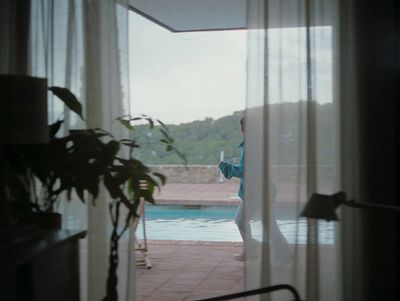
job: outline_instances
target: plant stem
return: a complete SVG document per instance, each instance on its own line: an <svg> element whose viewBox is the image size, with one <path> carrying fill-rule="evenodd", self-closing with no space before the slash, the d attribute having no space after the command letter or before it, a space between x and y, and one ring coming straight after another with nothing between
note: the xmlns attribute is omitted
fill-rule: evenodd
<svg viewBox="0 0 400 301"><path fill-rule="evenodd" d="M110 301L117 301L118 299L118 294L117 289L118 279L117 275L118 263L119 259L118 252L119 237L114 229L111 239L110 251L109 260L109 266L107 284L107 295L105 299L103 300Z"/></svg>
<svg viewBox="0 0 400 301"><path fill-rule="evenodd" d="M117 232L117 227L118 221L117 219L117 223L114 227L111 237L110 245L109 264L108 275L107 279L106 292L106 296L102 301L118 301L118 295L117 288L118 280L117 273L119 257L118 254L118 246L120 237ZM119 210L119 206L116 206L116 210Z"/></svg>

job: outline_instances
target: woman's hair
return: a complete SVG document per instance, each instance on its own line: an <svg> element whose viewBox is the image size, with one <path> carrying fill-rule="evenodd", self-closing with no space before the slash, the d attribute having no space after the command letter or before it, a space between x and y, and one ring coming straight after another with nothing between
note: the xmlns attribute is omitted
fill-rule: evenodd
<svg viewBox="0 0 400 301"><path fill-rule="evenodd" d="M240 120L240 125L243 132L245 128L245 117L242 117Z"/></svg>

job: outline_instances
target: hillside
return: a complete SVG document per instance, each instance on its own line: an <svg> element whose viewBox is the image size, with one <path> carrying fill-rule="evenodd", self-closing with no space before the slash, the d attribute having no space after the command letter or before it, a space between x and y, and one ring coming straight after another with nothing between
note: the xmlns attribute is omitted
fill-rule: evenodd
<svg viewBox="0 0 400 301"><path fill-rule="evenodd" d="M244 112L236 112L232 115L223 117L215 120L208 118L178 125L167 125L178 149L186 155L189 164L216 164L219 158L220 150L224 151L226 159L237 161L238 153L236 146L240 141L239 121ZM305 110L305 102L297 103L271 104L270 111L271 128L270 151L271 155L274 159L272 163L277 164L296 164L299 159L304 162L306 157L305 143L299 142L300 133L307 130L306 119L301 120L297 118L299 110ZM134 137L143 146L135 151L135 156L147 164L153 165L182 164L182 161L177 156L167 152L157 142L161 137L157 130L151 130L145 125L135 126ZM316 138L320 147L317 150L319 164L329 164L334 150L332 120L332 103L331 104L317 105L316 124L317 122Z"/></svg>
<svg viewBox="0 0 400 301"><path fill-rule="evenodd" d="M237 112L232 115L223 117L216 120L208 118L178 125L167 125L178 149L186 155L189 164L216 164L219 158L219 154L222 149L225 153L225 158L232 158L238 156L236 145L240 142L239 121L243 112ZM147 126L135 126L134 138L144 145L134 153L138 158L147 164L182 164L182 160L175 155L166 152L164 148L155 142L162 137L156 130L150 131Z"/></svg>

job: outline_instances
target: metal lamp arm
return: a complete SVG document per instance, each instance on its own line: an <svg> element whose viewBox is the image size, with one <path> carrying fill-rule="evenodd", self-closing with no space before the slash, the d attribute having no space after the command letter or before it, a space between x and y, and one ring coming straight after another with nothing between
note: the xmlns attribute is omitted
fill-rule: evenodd
<svg viewBox="0 0 400 301"><path fill-rule="evenodd" d="M215 297L206 299L198 300L199 301L215 301L230 300L239 298L247 296L262 294L285 289L290 291L293 295L295 301L301 301L300 297L297 291L293 286L286 284L281 284L277 285L251 290L241 292L232 294Z"/></svg>
<svg viewBox="0 0 400 301"><path fill-rule="evenodd" d="M398 206L385 205L369 203L365 203L357 202L353 200L349 200L347 201L343 201L342 204L346 206L351 207L366 209L375 209L393 211L399 213L400 213L400 207Z"/></svg>

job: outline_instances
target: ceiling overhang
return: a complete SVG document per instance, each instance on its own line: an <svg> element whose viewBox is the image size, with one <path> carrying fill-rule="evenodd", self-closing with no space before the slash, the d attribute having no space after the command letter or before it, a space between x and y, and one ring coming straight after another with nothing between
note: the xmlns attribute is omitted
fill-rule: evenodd
<svg viewBox="0 0 400 301"><path fill-rule="evenodd" d="M211 31L224 30L232 30L249 29L247 25L252 23L247 21L247 5L248 1L244 0L129 0L131 10L159 25L173 32ZM298 27L305 26L305 1L299 0L271 0L263 2L268 4L268 11L270 12L267 19L268 24L268 28L277 28ZM311 26L316 26L331 25L332 21L332 1L326 1L323 6L313 7L313 19ZM256 25L249 25L252 29L256 29Z"/></svg>
<svg viewBox="0 0 400 301"><path fill-rule="evenodd" d="M225 30L246 29L246 0L130 0L130 9L142 16L173 32L208 31Z"/></svg>

